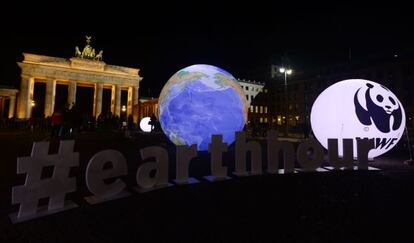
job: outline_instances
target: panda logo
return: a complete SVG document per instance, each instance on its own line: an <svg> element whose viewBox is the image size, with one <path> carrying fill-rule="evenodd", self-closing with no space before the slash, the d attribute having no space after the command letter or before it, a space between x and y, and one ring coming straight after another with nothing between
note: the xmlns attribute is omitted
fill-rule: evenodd
<svg viewBox="0 0 414 243"><path fill-rule="evenodd" d="M402 110L397 98L389 89L382 85L374 85L369 83L365 83L368 88L365 93L365 100L366 108L364 108L358 98L358 94L362 87L358 89L354 96L355 111L359 121L364 125L368 126L374 124L378 130L384 133L388 133L392 130L394 131L400 128L402 121Z"/></svg>

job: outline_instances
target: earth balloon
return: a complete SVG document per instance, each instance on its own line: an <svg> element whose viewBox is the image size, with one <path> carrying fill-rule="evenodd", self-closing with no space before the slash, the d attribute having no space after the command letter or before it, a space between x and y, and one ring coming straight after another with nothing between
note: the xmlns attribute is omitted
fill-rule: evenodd
<svg viewBox="0 0 414 243"><path fill-rule="evenodd" d="M221 134L224 142L230 145L235 139L235 132L242 130L247 119L247 114L248 108L244 93L240 85L232 75L224 70L214 66L208 65L193 65L180 70L171 77L162 89L159 100L159 118L162 129L168 138L176 145L189 145L196 144L199 151L208 150L208 145L211 141L211 136Z"/></svg>

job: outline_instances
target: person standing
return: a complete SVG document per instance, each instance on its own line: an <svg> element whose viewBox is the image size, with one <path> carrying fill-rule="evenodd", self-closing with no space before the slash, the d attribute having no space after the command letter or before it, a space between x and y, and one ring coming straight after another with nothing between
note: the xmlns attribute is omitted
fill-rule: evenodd
<svg viewBox="0 0 414 243"><path fill-rule="evenodd" d="M151 132L155 132L156 127L157 123L157 119L155 115L153 113L150 119L149 125L151 125Z"/></svg>
<svg viewBox="0 0 414 243"><path fill-rule="evenodd" d="M52 114L51 121L52 128L51 133L51 137L57 137L59 136L59 132L62 124L62 114L59 109Z"/></svg>

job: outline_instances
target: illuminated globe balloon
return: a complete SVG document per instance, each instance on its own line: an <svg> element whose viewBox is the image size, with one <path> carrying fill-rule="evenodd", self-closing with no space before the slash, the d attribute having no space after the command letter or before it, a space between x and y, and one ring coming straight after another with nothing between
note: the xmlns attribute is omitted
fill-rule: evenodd
<svg viewBox="0 0 414 243"><path fill-rule="evenodd" d="M235 139L235 132L242 130L247 119L247 102L243 90L239 84L231 74L217 67L209 65L193 65L180 70L172 76L162 89L159 99L159 118L162 129L168 138L176 145L189 145L196 144L198 149L202 151L208 149L208 145L211 141L211 135L222 134L224 142L230 145Z"/></svg>
<svg viewBox="0 0 414 243"><path fill-rule="evenodd" d="M342 81L334 84L323 91L314 102L311 112L311 126L316 138L326 149L329 138L338 139L338 152L341 157L343 153L342 139L352 139L354 157L357 157L357 139L362 138L374 139L375 148L369 151L368 157L373 158L385 153L394 147L400 139L404 132L406 119L403 106L394 93L392 93L386 86L368 80L358 79L351 79Z"/></svg>

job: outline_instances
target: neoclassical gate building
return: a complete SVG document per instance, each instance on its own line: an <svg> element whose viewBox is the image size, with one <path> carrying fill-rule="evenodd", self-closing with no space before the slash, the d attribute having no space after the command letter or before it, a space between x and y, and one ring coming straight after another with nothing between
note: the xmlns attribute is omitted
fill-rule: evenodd
<svg viewBox="0 0 414 243"><path fill-rule="evenodd" d="M110 102L110 110L113 114L121 116L121 91L127 91L127 101L125 109L126 116L132 114L136 123L138 118L139 84L142 79L139 74L139 69L110 65L102 61L102 50L97 54L90 44L91 38L87 36L87 43L82 52L76 47L75 57L69 58L70 59L23 53L25 59L17 64L21 69L21 82L20 89L18 93L16 114L17 118L30 118L34 104L34 91L35 83L40 82L45 83L46 89L44 97L44 116L47 117L52 115L55 109L56 85L62 85L67 86L67 102L69 105L76 103L77 91L78 87L86 87L93 88L93 110L92 115L97 117L102 111L102 102L104 89L111 89Z"/></svg>

